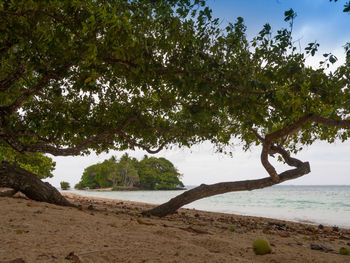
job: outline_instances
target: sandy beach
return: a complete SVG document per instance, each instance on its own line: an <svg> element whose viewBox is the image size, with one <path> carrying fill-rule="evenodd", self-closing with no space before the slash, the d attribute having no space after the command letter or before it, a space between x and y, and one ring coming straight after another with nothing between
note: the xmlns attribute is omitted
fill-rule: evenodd
<svg viewBox="0 0 350 263"><path fill-rule="evenodd" d="M339 249L343 247L350 249L350 230L333 227L325 227L263 218L232 215L185 209L181 209L175 214L162 218L140 216L140 212L153 206L148 204L79 196L71 193L64 193L68 199L80 208L63 207L50 204L37 202L21 197L8 198L3 196L0 200L0 262L137 262L328 262L350 262L350 256L339 255ZM252 246L253 240L263 237L271 243L272 253L264 255L255 255Z"/></svg>

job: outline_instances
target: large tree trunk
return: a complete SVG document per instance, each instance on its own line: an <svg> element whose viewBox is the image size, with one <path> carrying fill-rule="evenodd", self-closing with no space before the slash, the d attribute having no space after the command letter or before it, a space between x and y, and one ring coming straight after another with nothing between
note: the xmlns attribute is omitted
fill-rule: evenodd
<svg viewBox="0 0 350 263"><path fill-rule="evenodd" d="M165 216L174 212L181 207L192 202L203 198L234 191L254 190L278 184L284 181L294 179L310 173L310 166L308 162L302 162L289 156L287 152L280 148L275 146L270 146L270 152L276 152L280 153L286 162L288 164L297 168L288 170L279 174L274 174L262 179L250 180L231 182L224 182L211 185L207 185L203 184L182 194L177 196L169 201L150 210L142 212L145 215L151 215L161 217Z"/></svg>
<svg viewBox="0 0 350 263"><path fill-rule="evenodd" d="M61 195L59 191L48 183L43 182L34 174L23 169L10 164L6 162L0 162L0 187L6 187L14 189L15 192L19 191L26 195L29 198L38 201L46 202L66 206L74 206Z"/></svg>

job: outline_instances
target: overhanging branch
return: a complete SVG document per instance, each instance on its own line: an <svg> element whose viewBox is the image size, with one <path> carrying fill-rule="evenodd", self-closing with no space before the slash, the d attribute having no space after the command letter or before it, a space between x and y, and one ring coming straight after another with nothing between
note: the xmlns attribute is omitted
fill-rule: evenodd
<svg viewBox="0 0 350 263"><path fill-rule="evenodd" d="M297 132L306 124L311 122L318 123L323 125L328 126L343 128L350 128L350 120L339 120L328 118L326 118L316 114L309 114L302 117L298 120L292 124L276 131L265 136L265 140L270 141L272 141L271 142L289 135L295 134Z"/></svg>
<svg viewBox="0 0 350 263"><path fill-rule="evenodd" d="M59 80L63 78L65 74L57 74L55 70L47 70L38 81L38 83L34 86L30 88L24 89L20 96L16 98L16 99L13 103L8 106L2 107L0 107L0 112L2 112L2 114L10 115L14 112L31 96L36 94L48 86L51 80ZM66 63L68 64L64 65L64 69L67 70L71 65L70 63Z"/></svg>
<svg viewBox="0 0 350 263"><path fill-rule="evenodd" d="M133 140L126 135L125 133L121 132L120 134L125 141L127 141L130 145L134 147L138 147L146 151L151 154L155 154L159 152L169 143L178 136L173 136L167 139L157 148L153 150L149 147L145 145L138 143L134 140Z"/></svg>
<svg viewBox="0 0 350 263"><path fill-rule="evenodd" d="M176 210L185 205L197 200L215 195L236 191L252 190L266 187L271 186L276 184L272 177L268 177L260 179L231 182L225 182L209 185L202 184L200 186L185 192L182 194L175 197L169 201L150 210L143 212L144 215L150 215L162 217L175 212ZM286 171L279 174L279 183L289 180L295 179L309 173L310 171L310 167L307 161L297 168Z"/></svg>
<svg viewBox="0 0 350 263"><path fill-rule="evenodd" d="M2 128L0 135L0 141L4 141L10 145L14 149L19 152L24 153L38 152L51 154L55 156L66 156L77 155L81 154L81 152L90 148L92 144L97 143L108 143L112 145L116 136L121 136L130 146L134 147L138 147L145 150L149 153L154 154L160 152L163 148L177 137L180 135L171 136L163 141L156 149L152 149L145 144L139 143L129 137L124 131L128 125L132 122L134 122L141 127L149 129L153 127L146 127L137 116L133 115L121 123L121 125L117 128L106 130L106 131L96 135L91 136L73 147L61 148L63 147L56 146L49 142L44 142L44 138L39 137L40 143L31 144L25 143L18 139L18 134L7 128ZM31 132L32 133L26 132L35 138L35 133ZM165 132L169 132L171 131L162 129ZM23 133L21 130L20 132L22 135ZM156 127L153 129L157 129Z"/></svg>

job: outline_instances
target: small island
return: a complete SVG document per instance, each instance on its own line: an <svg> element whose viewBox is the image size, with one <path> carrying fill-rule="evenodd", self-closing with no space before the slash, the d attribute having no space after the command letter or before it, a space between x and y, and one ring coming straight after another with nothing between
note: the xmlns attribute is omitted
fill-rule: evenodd
<svg viewBox="0 0 350 263"><path fill-rule="evenodd" d="M90 189L99 190L113 190L117 191L124 190L185 190L184 185L180 179L182 176L174 165L168 160L164 158L148 157L146 154L140 162L126 153L118 160L114 155L109 159L105 160L101 163L94 164L86 168L79 183L75 185L75 189L84 190Z"/></svg>

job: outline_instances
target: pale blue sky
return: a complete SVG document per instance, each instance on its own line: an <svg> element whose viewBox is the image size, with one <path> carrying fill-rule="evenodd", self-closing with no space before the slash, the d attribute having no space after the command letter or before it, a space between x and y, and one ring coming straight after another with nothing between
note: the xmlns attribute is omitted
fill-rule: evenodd
<svg viewBox="0 0 350 263"><path fill-rule="evenodd" d="M344 61L343 45L350 40L350 14L341 12L346 1L340 0L335 3L328 0L208 0L207 2L213 11L213 16L221 19L223 25L229 22L233 22L239 16L243 17L247 28L248 37L255 37L265 23L269 23L275 32L282 27L288 27L288 23L284 22L284 12L292 8L297 14L294 24L294 39L300 39L301 46L304 47L311 42L317 41L320 45L318 56L310 59L310 63L318 62L322 57L323 53L333 52L342 61Z"/></svg>
<svg viewBox="0 0 350 263"><path fill-rule="evenodd" d="M318 41L321 45L319 55L307 61L312 65L318 65L318 61L322 58L322 53L331 52L337 56L340 62L344 61L343 45L350 40L350 15L342 12L345 1L339 1L331 4L328 0L222 0L208 0L208 4L213 10L213 16L222 18L222 23L233 22L239 16L243 17L246 21L248 36L253 37L259 32L265 23L270 23L274 31L289 25L283 21L284 11L293 8L297 15L294 26L295 39L300 39L300 44L305 47L308 42ZM197 185L203 183L210 183L258 178L268 176L261 164L259 156L260 149L256 148L249 152L243 153L239 146L235 147L233 158L215 153L213 147L207 143L189 149L167 150L156 155L163 156L171 160L184 176L183 180L186 185ZM316 185L335 184L339 185L344 184L350 185L350 141L343 144L339 142L335 144L316 143L297 156L304 161L309 161L311 165L311 173L301 178L286 183L288 184L312 184ZM85 157L55 157L54 160L58 163L54 178L47 180L57 187L60 181L67 181L74 185L79 181L84 169L88 166L110 157L113 154L120 158L123 152L113 152L99 156L93 155ZM146 152L139 150L133 152L129 151L130 155L141 159ZM283 167L278 164L279 170Z"/></svg>

